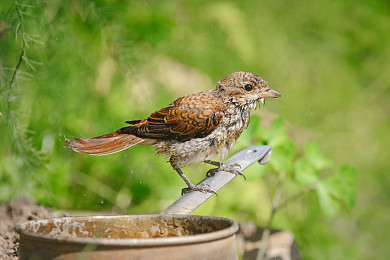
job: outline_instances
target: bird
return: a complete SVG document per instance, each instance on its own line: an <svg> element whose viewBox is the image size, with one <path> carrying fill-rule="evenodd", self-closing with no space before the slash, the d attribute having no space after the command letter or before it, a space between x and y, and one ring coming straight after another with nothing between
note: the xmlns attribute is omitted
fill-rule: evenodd
<svg viewBox="0 0 390 260"><path fill-rule="evenodd" d="M180 169L189 165L201 162L219 167L208 171L208 176L220 170L243 175L236 167L226 167L223 163L241 134L249 125L251 111L257 108L260 102L265 104L265 99L282 97L277 91L270 88L267 82L255 74L249 72L239 71L222 78L213 89L180 97L168 105L152 113L145 119L125 121L129 125L121 128L117 131L92 138L83 138L65 139L67 146L76 152L93 155L105 155L115 153L129 148L137 144L154 146L157 151L157 155L164 155L169 157L169 163L189 187L182 189L182 195L191 191L197 191L205 193L216 193L207 186L192 184ZM219 162L214 160L215 158L219 158Z"/></svg>

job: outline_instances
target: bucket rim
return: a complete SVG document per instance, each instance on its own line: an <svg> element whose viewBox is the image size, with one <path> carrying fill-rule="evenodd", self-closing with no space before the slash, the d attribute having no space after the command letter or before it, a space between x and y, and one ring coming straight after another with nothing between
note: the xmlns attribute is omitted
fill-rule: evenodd
<svg viewBox="0 0 390 260"><path fill-rule="evenodd" d="M159 214L141 214L139 215L102 215L82 216L64 217L44 219L26 221L15 226L16 232L20 235L20 239L38 240L44 242L66 244L72 244L81 245L94 244L100 247L146 247L167 246L188 244L201 243L219 240L235 235L239 228L238 223L234 220L228 218L213 216L178 214L167 215ZM89 221L103 219L111 220L120 219L127 219L145 219L162 218L171 219L175 218L179 220L182 219L189 219L190 221L205 220L217 220L222 221L228 224L229 227L208 233L185 236L169 237L141 238L126 238L122 239L118 238L97 238L65 237L56 237L52 235L44 234L39 234L25 229L30 225L37 224L44 225L50 222L58 221L62 223L67 220Z"/></svg>

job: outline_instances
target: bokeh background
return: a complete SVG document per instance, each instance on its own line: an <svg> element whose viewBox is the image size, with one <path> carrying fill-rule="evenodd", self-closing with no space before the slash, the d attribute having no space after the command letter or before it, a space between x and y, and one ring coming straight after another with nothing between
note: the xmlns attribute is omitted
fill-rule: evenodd
<svg viewBox="0 0 390 260"><path fill-rule="evenodd" d="M2 0L0 4L0 74L1 86L0 129L0 201L5 202L24 195L47 206L76 213L114 212L124 214L158 213L177 198L184 184L163 157L156 157L152 147L138 146L114 155L99 157L77 154L65 148L64 137L91 137L114 131L123 126L126 120L144 118L151 112L168 104L179 96L212 88L221 78L235 71L250 71L259 75L282 94L282 98L270 101L255 112L247 134L237 143L235 151L256 143L256 130L272 131L272 122L281 122L297 154L303 154L307 143L314 143L332 163L325 176L346 163L356 169L356 204L350 209L339 209L336 214L322 214L317 199L309 193L284 209L275 217L272 228L292 230L296 237L303 259L386 259L390 252L387 244L390 239L389 115L390 93L390 3L384 0L370 1L357 0L281 1L84 1L76 0L16 1ZM261 227L267 224L270 208L262 172L268 170L257 165L247 170L248 181L237 179L194 213L229 217L241 222L253 221ZM201 180L209 167L200 164L183 169L193 182ZM276 149L273 156L279 157Z"/></svg>

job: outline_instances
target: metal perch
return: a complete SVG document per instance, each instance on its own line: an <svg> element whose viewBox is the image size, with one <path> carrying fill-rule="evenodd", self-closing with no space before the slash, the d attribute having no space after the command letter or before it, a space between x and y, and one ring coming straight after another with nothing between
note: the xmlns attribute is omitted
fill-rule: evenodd
<svg viewBox="0 0 390 260"><path fill-rule="evenodd" d="M271 146L264 146L256 145L258 146L253 146L237 153L227 160L224 164L228 166L234 165L238 165L240 166L239 170L242 171L248 167L252 164L257 161L262 165L267 163L270 157L271 153ZM204 193L196 191L191 191L186 194L182 196L172 204L165 209L161 214L190 214L197 208L201 205L213 195L212 193ZM221 171L217 171L212 177L207 177L200 182L199 185L204 185L209 186L215 193L236 177L236 175L234 174Z"/></svg>

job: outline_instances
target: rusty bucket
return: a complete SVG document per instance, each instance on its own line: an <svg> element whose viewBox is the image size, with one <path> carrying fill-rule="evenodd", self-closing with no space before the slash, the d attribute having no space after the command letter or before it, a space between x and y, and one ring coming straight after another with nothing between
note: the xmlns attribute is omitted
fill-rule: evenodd
<svg viewBox="0 0 390 260"><path fill-rule="evenodd" d="M121 216L100 216L68 217L29 221L16 226L16 230L20 235L20 244L19 251L20 259L171 259L238 259L235 235L238 229L238 224L233 220L219 217L190 215L125 215Z"/></svg>

